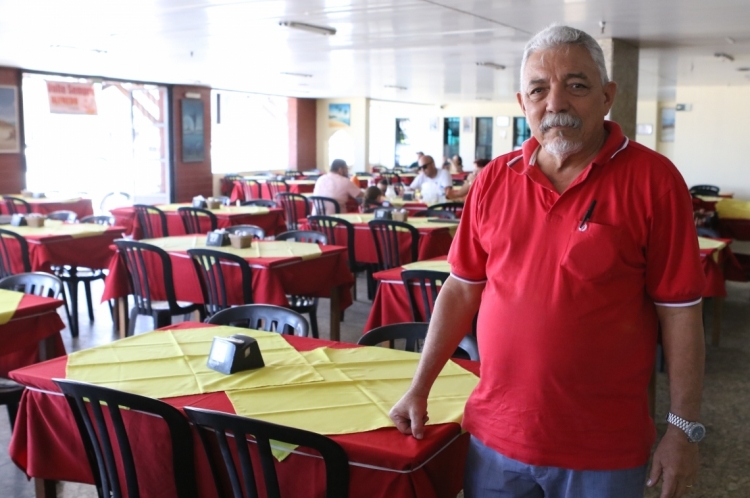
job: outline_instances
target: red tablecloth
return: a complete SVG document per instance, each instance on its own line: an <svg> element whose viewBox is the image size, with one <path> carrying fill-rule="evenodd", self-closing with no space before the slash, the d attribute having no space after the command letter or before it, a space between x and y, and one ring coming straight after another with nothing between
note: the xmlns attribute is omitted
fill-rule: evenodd
<svg viewBox="0 0 750 498"><path fill-rule="evenodd" d="M53 357L66 355L60 332L65 326L55 309L64 304L61 300L31 295L24 295L10 321L0 326L0 377L7 377L9 371L25 366L33 364L39 361L39 342L45 339L52 340L51 352Z"/></svg>
<svg viewBox="0 0 750 498"><path fill-rule="evenodd" d="M331 436L346 450L350 463L350 497L376 498L454 498L462 487L463 465L468 445L468 434L461 434L458 424L427 425L424 439L419 441L401 434L393 427L361 433ZM25 390L9 450L12 460L31 477L89 483L93 481L73 418L65 401L51 379L65 376L67 356L15 371L10 376L15 380L35 390ZM148 445L151 451L134 449L137 462L137 470L144 498L174 496L171 480L164 477L171 471L169 459L162 455L169 452L165 430L153 422L155 418L135 413L129 423L137 423L141 441ZM277 464L282 495L303 498L322 495L322 465L320 459L292 453L288 458ZM170 398L163 400L176 407L192 406L235 413L225 393ZM214 498L216 494L204 452L194 432L196 455L196 474L200 498ZM342 348L353 347L349 344L289 336L283 337L300 352L324 346ZM478 375L479 363L458 360L461 365ZM198 323L184 323L171 329L204 327ZM163 450L153 451L154 444L163 444Z"/></svg>
<svg viewBox="0 0 750 498"><path fill-rule="evenodd" d="M75 212L79 219L83 217L93 215L92 201L90 199L78 198L78 199L67 201L63 201L51 199L25 199L31 206L33 213L48 214L55 211L63 210L67 210ZM7 208L4 202L0 202L0 214L8 214Z"/></svg>
<svg viewBox="0 0 750 498"><path fill-rule="evenodd" d="M306 183L295 183L295 181L287 181L290 193L302 194L303 193L312 193L314 189L314 184L305 182ZM234 203L238 200L243 201L247 200L246 197L242 181L235 181L230 197L231 202ZM257 193L257 187L253 186L253 198L257 198L275 200L271 194L269 187L266 183L260 183L260 194Z"/></svg>
<svg viewBox="0 0 750 498"><path fill-rule="evenodd" d="M341 310L352 304L350 288L354 283L354 279L348 267L346 250L342 247L332 246L321 246L322 254L319 258L304 261L298 257L277 258L247 259L252 268L253 277L253 296L255 303L288 306L289 302L286 295L299 295L321 297L330 297L331 287L341 287ZM201 304L203 300L199 281L192 262L185 250L169 252L173 267L174 283L177 300ZM125 262L119 253L111 261L102 300L107 300L127 296L131 291ZM228 274L229 299L232 304L242 304L240 273L236 271ZM159 280L149 282L152 297L156 301L165 299L163 281ZM161 275L161 272L153 271L150 276Z"/></svg>
<svg viewBox="0 0 750 498"><path fill-rule="evenodd" d="M225 228L245 224L256 225L263 229L267 235L276 235L286 230L283 213L281 209L270 208L268 213L260 214L245 214L214 212L218 220L218 228ZM133 236L136 241L143 238L142 231L133 207L122 207L111 210L111 214L114 216L116 225L125 227L127 234ZM186 234L181 218L177 212L170 211L166 213L168 230L170 235L182 235ZM205 223L205 232L210 231L210 222L206 218ZM154 217L154 223L158 224L158 218Z"/></svg>

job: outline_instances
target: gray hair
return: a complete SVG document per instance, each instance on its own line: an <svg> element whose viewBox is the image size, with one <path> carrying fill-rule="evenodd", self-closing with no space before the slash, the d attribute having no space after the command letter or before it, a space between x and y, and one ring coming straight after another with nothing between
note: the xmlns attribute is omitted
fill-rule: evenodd
<svg viewBox="0 0 750 498"><path fill-rule="evenodd" d="M526 64L530 55L535 52L551 49L563 45L580 45L587 49L599 70L602 85L606 85L609 81L603 52L601 47L595 39L585 32L568 26L561 26L553 24L538 33L526 44L523 55L521 66L521 82L523 82L523 77Z"/></svg>

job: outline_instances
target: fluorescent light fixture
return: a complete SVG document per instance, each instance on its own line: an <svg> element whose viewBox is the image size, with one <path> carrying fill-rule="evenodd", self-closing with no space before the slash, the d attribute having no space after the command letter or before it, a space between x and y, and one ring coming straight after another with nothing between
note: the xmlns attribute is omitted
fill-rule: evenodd
<svg viewBox="0 0 750 498"><path fill-rule="evenodd" d="M725 40L728 44L734 44L736 40L730 37L726 37Z"/></svg>
<svg viewBox="0 0 750 498"><path fill-rule="evenodd" d="M385 88L400 90L406 90L409 88L405 87L396 85L384 85Z"/></svg>
<svg viewBox="0 0 750 498"><path fill-rule="evenodd" d="M713 55L718 58L727 60L731 62L732 62L734 61L734 57L728 54L720 52L718 52Z"/></svg>
<svg viewBox="0 0 750 498"><path fill-rule="evenodd" d="M477 62L476 65L479 66L485 67L492 68L496 70L502 70L506 69L506 66L492 62Z"/></svg>
<svg viewBox="0 0 750 498"><path fill-rule="evenodd" d="M750 67L746 67L748 66L744 67L737 68L737 71L744 72L748 72L750 71Z"/></svg>
<svg viewBox="0 0 750 498"><path fill-rule="evenodd" d="M304 23L292 21L280 21L279 25L291 28L303 30L327 36L331 36L336 34L337 32L335 28L328 27L324 26L320 26Z"/></svg>
<svg viewBox="0 0 750 498"><path fill-rule="evenodd" d="M300 77L305 78L312 78L313 75L309 74L302 73L286 72L281 72L280 74L288 76Z"/></svg>

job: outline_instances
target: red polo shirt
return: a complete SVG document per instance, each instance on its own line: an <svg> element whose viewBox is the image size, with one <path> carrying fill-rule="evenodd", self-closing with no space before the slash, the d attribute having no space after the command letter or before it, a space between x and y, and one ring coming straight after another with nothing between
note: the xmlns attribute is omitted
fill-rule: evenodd
<svg viewBox="0 0 750 498"><path fill-rule="evenodd" d="M667 159L625 137L616 123L604 122L609 135L597 158L559 195L535 163L539 143L532 137L521 149L493 160L471 188L449 258L453 276L469 282L486 282L477 323L481 362L481 380L467 403L463 426L483 443L506 456L529 464L581 470L629 469L647 463L656 432L648 410L647 386L653 369L658 323L654 305L687 306L699 302L704 284L690 196L681 175ZM582 226L582 220L595 200L589 221Z"/></svg>

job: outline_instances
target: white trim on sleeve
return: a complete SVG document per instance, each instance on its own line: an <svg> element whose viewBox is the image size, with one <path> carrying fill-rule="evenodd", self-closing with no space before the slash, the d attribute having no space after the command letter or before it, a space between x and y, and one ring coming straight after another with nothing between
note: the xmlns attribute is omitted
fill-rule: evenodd
<svg viewBox="0 0 750 498"><path fill-rule="evenodd" d="M692 306L698 304L702 301L702 298L698 298L698 299L690 302L676 303L667 303L655 302L654 304L658 306L674 308L681 307L687 307Z"/></svg>
<svg viewBox="0 0 750 498"><path fill-rule="evenodd" d="M470 280L460 277L455 274L451 272L450 276L460 281L465 283L474 285L479 284L483 284L487 282L487 279L481 280L480 281Z"/></svg>

